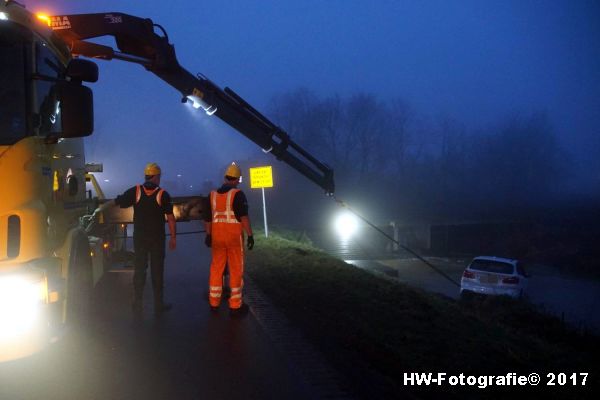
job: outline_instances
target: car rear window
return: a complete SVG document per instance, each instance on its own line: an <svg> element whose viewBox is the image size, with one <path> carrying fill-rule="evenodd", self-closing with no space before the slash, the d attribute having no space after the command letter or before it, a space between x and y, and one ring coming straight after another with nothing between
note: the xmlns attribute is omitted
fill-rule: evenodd
<svg viewBox="0 0 600 400"><path fill-rule="evenodd" d="M513 265L508 263L496 261L488 260L473 260L469 267L470 269L479 271L496 273L505 274L512 274L514 270Z"/></svg>

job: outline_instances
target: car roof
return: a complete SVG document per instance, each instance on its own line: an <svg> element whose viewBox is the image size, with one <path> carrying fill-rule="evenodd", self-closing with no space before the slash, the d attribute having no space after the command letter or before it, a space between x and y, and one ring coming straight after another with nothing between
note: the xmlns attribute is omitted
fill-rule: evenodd
<svg viewBox="0 0 600 400"><path fill-rule="evenodd" d="M507 263L515 265L518 261L519 260L500 257L492 256L478 256L473 259L473 261L476 260L494 261Z"/></svg>

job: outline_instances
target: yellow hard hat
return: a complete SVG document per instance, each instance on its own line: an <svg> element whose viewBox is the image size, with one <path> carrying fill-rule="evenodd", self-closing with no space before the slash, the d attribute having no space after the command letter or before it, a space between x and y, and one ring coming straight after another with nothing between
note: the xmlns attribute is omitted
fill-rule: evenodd
<svg viewBox="0 0 600 400"><path fill-rule="evenodd" d="M160 166L156 163L148 163L145 168L144 173L147 176L152 176L159 175L161 174L161 170Z"/></svg>
<svg viewBox="0 0 600 400"><path fill-rule="evenodd" d="M236 162L232 162L228 167L225 172L225 176L227 176L235 178L239 178L241 175L241 171L239 167L234 163Z"/></svg>

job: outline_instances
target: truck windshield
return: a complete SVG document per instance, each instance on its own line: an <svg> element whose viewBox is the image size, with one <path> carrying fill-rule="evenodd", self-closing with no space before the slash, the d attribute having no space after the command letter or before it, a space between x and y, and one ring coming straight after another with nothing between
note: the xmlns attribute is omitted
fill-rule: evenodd
<svg viewBox="0 0 600 400"><path fill-rule="evenodd" d="M26 114L26 96L25 61L26 57L25 46L22 35L19 31L9 24L1 23L0 28L0 70L0 145L8 145L13 144L27 135Z"/></svg>
<svg viewBox="0 0 600 400"><path fill-rule="evenodd" d="M59 133L62 129L62 125L60 109L60 102L57 95L56 84L64 75L64 68L53 53L48 46L40 42L36 42L36 77L35 81L36 95L34 106L36 112L39 117L38 135L44 136Z"/></svg>

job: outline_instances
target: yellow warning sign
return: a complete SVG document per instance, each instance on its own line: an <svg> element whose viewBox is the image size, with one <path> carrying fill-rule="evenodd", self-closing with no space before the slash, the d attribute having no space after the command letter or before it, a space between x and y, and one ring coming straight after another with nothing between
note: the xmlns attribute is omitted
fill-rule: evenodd
<svg viewBox="0 0 600 400"><path fill-rule="evenodd" d="M250 188L264 188L273 187L272 168L271 166L265 166L261 167L249 168L250 174Z"/></svg>

